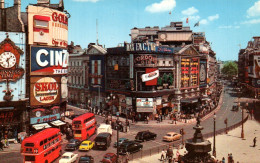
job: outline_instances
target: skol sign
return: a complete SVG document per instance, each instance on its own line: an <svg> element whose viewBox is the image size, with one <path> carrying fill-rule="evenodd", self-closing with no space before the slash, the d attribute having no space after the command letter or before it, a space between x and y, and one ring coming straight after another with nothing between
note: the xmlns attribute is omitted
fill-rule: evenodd
<svg viewBox="0 0 260 163"><path fill-rule="evenodd" d="M60 78L56 77L42 77L44 78L36 77L31 77L31 81L30 92L31 90L30 97L31 95L30 102L31 106L54 104L58 104L60 101L60 86L61 88L60 82Z"/></svg>
<svg viewBox="0 0 260 163"><path fill-rule="evenodd" d="M68 50L58 48L40 47L31 47L31 75L52 75L63 74L67 74L68 61L69 55L67 51Z"/></svg>

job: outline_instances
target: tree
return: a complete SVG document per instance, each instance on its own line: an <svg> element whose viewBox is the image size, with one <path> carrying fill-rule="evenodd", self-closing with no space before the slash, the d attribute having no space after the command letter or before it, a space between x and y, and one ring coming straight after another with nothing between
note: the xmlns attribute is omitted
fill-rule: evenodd
<svg viewBox="0 0 260 163"><path fill-rule="evenodd" d="M162 85L162 79L159 75L157 82L157 85L160 86Z"/></svg>
<svg viewBox="0 0 260 163"><path fill-rule="evenodd" d="M168 75L165 73L164 72L162 79L163 77L163 82L165 85L168 81Z"/></svg>
<svg viewBox="0 0 260 163"><path fill-rule="evenodd" d="M229 78L233 76L237 75L238 71L238 67L236 63L233 61L228 61L230 62L226 62L223 67L221 71L223 74L228 76Z"/></svg>
<svg viewBox="0 0 260 163"><path fill-rule="evenodd" d="M168 81L169 85L172 85L173 83L173 76L170 72L168 76Z"/></svg>

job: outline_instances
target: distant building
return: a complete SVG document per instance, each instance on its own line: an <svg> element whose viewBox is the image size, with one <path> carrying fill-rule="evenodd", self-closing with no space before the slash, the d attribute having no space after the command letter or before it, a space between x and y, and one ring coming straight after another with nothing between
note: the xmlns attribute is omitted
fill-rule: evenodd
<svg viewBox="0 0 260 163"><path fill-rule="evenodd" d="M249 41L247 46L245 49L241 49L239 52L238 59L238 78L244 89L243 90L246 94L250 95L255 98L259 98L260 96L260 36L255 36L254 38L253 36L253 41Z"/></svg>

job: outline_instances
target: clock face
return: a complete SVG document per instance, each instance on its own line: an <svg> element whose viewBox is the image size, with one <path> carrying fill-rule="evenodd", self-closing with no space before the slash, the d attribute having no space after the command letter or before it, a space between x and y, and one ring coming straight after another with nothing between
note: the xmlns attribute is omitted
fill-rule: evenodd
<svg viewBox="0 0 260 163"><path fill-rule="evenodd" d="M41 115L41 111L37 111L36 113L36 117L40 117Z"/></svg>
<svg viewBox="0 0 260 163"><path fill-rule="evenodd" d="M160 38L161 36L161 39L165 39L166 37L166 35L165 34L161 34Z"/></svg>
<svg viewBox="0 0 260 163"><path fill-rule="evenodd" d="M16 58L14 54L10 52L5 52L1 54L0 55L0 65L5 68L9 68L13 67L16 63Z"/></svg>
<svg viewBox="0 0 260 163"><path fill-rule="evenodd" d="M206 77L206 71L205 66L203 63L200 68L200 81L205 81Z"/></svg>

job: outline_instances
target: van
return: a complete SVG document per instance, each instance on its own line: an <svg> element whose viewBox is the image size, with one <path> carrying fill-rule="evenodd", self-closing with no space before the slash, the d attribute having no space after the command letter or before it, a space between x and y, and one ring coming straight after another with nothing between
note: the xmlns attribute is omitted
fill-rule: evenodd
<svg viewBox="0 0 260 163"><path fill-rule="evenodd" d="M104 133L110 133L112 136L112 129L111 125L106 124L102 123L102 125L101 123L97 130L97 134Z"/></svg>
<svg viewBox="0 0 260 163"><path fill-rule="evenodd" d="M97 135L94 142L95 142L95 147L96 149L100 149L101 148L106 150L110 145L111 143L111 134L109 133L101 133Z"/></svg>

